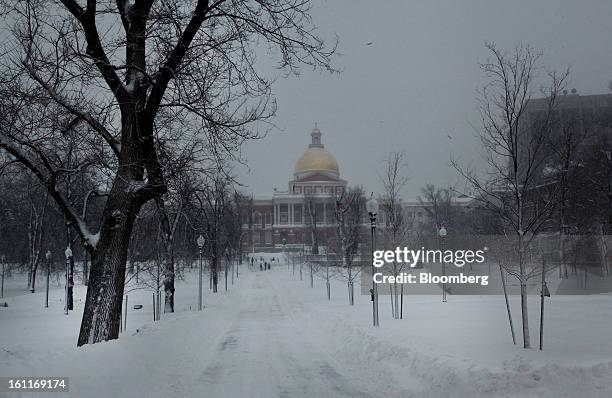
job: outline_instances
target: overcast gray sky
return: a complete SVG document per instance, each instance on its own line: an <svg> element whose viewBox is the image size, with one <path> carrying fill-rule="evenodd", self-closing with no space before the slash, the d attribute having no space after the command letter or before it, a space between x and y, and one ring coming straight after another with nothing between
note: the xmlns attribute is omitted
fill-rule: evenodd
<svg viewBox="0 0 612 398"><path fill-rule="evenodd" d="M391 150L406 150L412 178L404 196L414 199L427 181L439 185L455 184L459 179L448 165L451 153L472 163L477 162L478 150L473 127L479 124L474 90L483 82L477 63L486 59L485 41L495 41L499 47L510 49L518 43L528 43L544 51L543 62L549 67L557 69L571 68L570 88L576 88L579 94L609 93L608 84L612 77L612 0L515 0L409 1L315 0L312 15L324 38L338 34L340 45L336 65L344 71L334 75L304 70L301 76L280 80L275 86L278 102L277 130L272 131L265 139L249 143L244 150L250 169L241 171L239 180L247 185L246 190L258 194L271 192L273 188L286 189L287 182L292 176L294 163L306 147L315 121L319 124L326 148L335 155L339 163L341 176L352 185L363 185L366 190L380 191L381 187L378 177L383 167L382 162Z"/></svg>

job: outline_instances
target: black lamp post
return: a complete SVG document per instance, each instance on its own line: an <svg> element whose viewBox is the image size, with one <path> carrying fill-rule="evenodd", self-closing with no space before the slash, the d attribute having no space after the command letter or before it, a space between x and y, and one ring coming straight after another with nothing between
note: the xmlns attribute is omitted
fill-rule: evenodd
<svg viewBox="0 0 612 398"><path fill-rule="evenodd" d="M65 251L66 264L65 269L65 281L66 279L65 288L65 309L64 314L68 316L68 312L69 308L68 306L69 290L69 279L70 267L71 259L73 255L73 253L70 246L68 246Z"/></svg>
<svg viewBox="0 0 612 398"><path fill-rule="evenodd" d="M445 263L444 259L445 243L445 239L447 235L447 231L445 227L442 225L438 232L441 241L442 259L442 276L444 277L445 275ZM443 277L442 290L442 302L447 302L446 291L446 284L444 281L445 277L444 279Z"/></svg>
<svg viewBox="0 0 612 398"><path fill-rule="evenodd" d="M198 246L199 252L199 267L198 290L198 310L201 311L202 309L202 289L203 267L203 249L205 242L205 238L200 234L196 241Z"/></svg>
<svg viewBox="0 0 612 398"><path fill-rule="evenodd" d="M5 257L3 254L0 258L0 260L2 264L1 286L0 291L0 297L3 298L4 296L4 288L5 270Z"/></svg>
<svg viewBox="0 0 612 398"><path fill-rule="evenodd" d="M48 250L45 255L46 261L46 289L45 304L45 308L48 308L49 304L49 293L50 273L50 265L52 253Z"/></svg>
<svg viewBox="0 0 612 398"><path fill-rule="evenodd" d="M379 326L378 301L378 297L377 284L375 283L373 278L374 274L374 267L373 262L374 258L375 244L376 217L378 212L379 205L372 192L371 197L367 202L366 207L370 218L371 226L371 259L372 263L371 267L372 273L372 285L371 294L373 306L373 326Z"/></svg>

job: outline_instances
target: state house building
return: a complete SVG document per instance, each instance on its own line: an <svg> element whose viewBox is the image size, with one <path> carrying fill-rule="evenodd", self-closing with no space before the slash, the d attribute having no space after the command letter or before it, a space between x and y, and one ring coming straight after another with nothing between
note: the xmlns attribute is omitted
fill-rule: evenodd
<svg viewBox="0 0 612 398"><path fill-rule="evenodd" d="M247 214L243 215L243 229L248 233L248 245L254 249L261 248L280 247L285 242L288 247L305 246L309 247L312 243L313 231L316 227L317 242L323 246L327 236L334 233L335 217L334 218L335 196L346 188L347 182L341 178L338 164L334 156L324 148L321 138L322 132L315 126L311 133L311 142L295 164L293 179L289 182L287 191L274 190L272 194L265 197L254 196L249 204Z"/></svg>
<svg viewBox="0 0 612 398"><path fill-rule="evenodd" d="M242 229L245 233L242 242L249 250L268 250L272 248L282 248L284 241L287 248L304 248L308 253L311 249L314 236L319 247L324 248L335 239L337 228L334 211L336 195L342 193L348 182L340 178L339 166L334 156L326 150L321 140L321 131L315 126L311 133L311 142L295 164L293 180L289 181L286 191L275 190L271 195L252 197L247 205L243 206ZM431 226L432 220L425 208L431 205L416 200L405 201L399 200L404 216L407 230L418 231ZM465 209L469 208L471 198L453 198L452 206ZM386 215L382 209L378 214L377 222L381 229L387 226ZM369 219L364 207L362 223L365 229L369 226ZM433 233L437 234L435 227Z"/></svg>

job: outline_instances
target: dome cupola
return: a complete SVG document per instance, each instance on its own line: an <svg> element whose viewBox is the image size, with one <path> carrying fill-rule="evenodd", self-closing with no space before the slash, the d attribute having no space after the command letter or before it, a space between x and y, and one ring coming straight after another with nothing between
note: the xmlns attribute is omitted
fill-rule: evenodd
<svg viewBox="0 0 612 398"><path fill-rule="evenodd" d="M315 127L311 133L311 143L308 148L300 157L296 163L294 169L294 174L296 179L304 178L305 177L316 174L321 174L337 178L339 177L339 169L338 164L335 158L331 153L324 149L324 146L321 141L321 132L315 123Z"/></svg>

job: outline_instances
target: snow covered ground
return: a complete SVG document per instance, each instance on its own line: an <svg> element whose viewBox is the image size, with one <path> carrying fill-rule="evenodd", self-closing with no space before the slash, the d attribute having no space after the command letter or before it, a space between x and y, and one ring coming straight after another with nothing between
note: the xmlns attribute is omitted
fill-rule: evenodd
<svg viewBox="0 0 612 398"><path fill-rule="evenodd" d="M448 303L441 303L438 296L406 296L404 300L404 320L392 320L389 296L380 297L381 328L371 327L371 304L368 296L357 296L354 308L348 305L344 283L333 281L331 303L326 298L324 281L317 277L311 290L305 267L303 282L282 264L269 271L248 271L245 265L234 285L215 295L205 289L203 312L193 311L197 304L196 271L177 285L177 313L162 316L159 322L152 322L151 291L140 290L129 292L128 330L116 341L75 348L85 289L77 286L75 312L63 316L63 289L54 284L49 309L43 308L44 289L34 294L23 292L24 281L7 281L8 307L0 307L0 376L69 376L71 397L377 397L612 397L612 340L609 336L612 324L612 297L608 295L588 296L554 296L547 301L544 351L522 349L513 345L508 328L503 296L449 296ZM532 340L537 345L539 298L534 296L530 305ZM511 302L519 339L519 298L513 297ZM134 311L133 304L143 304L143 309Z"/></svg>

